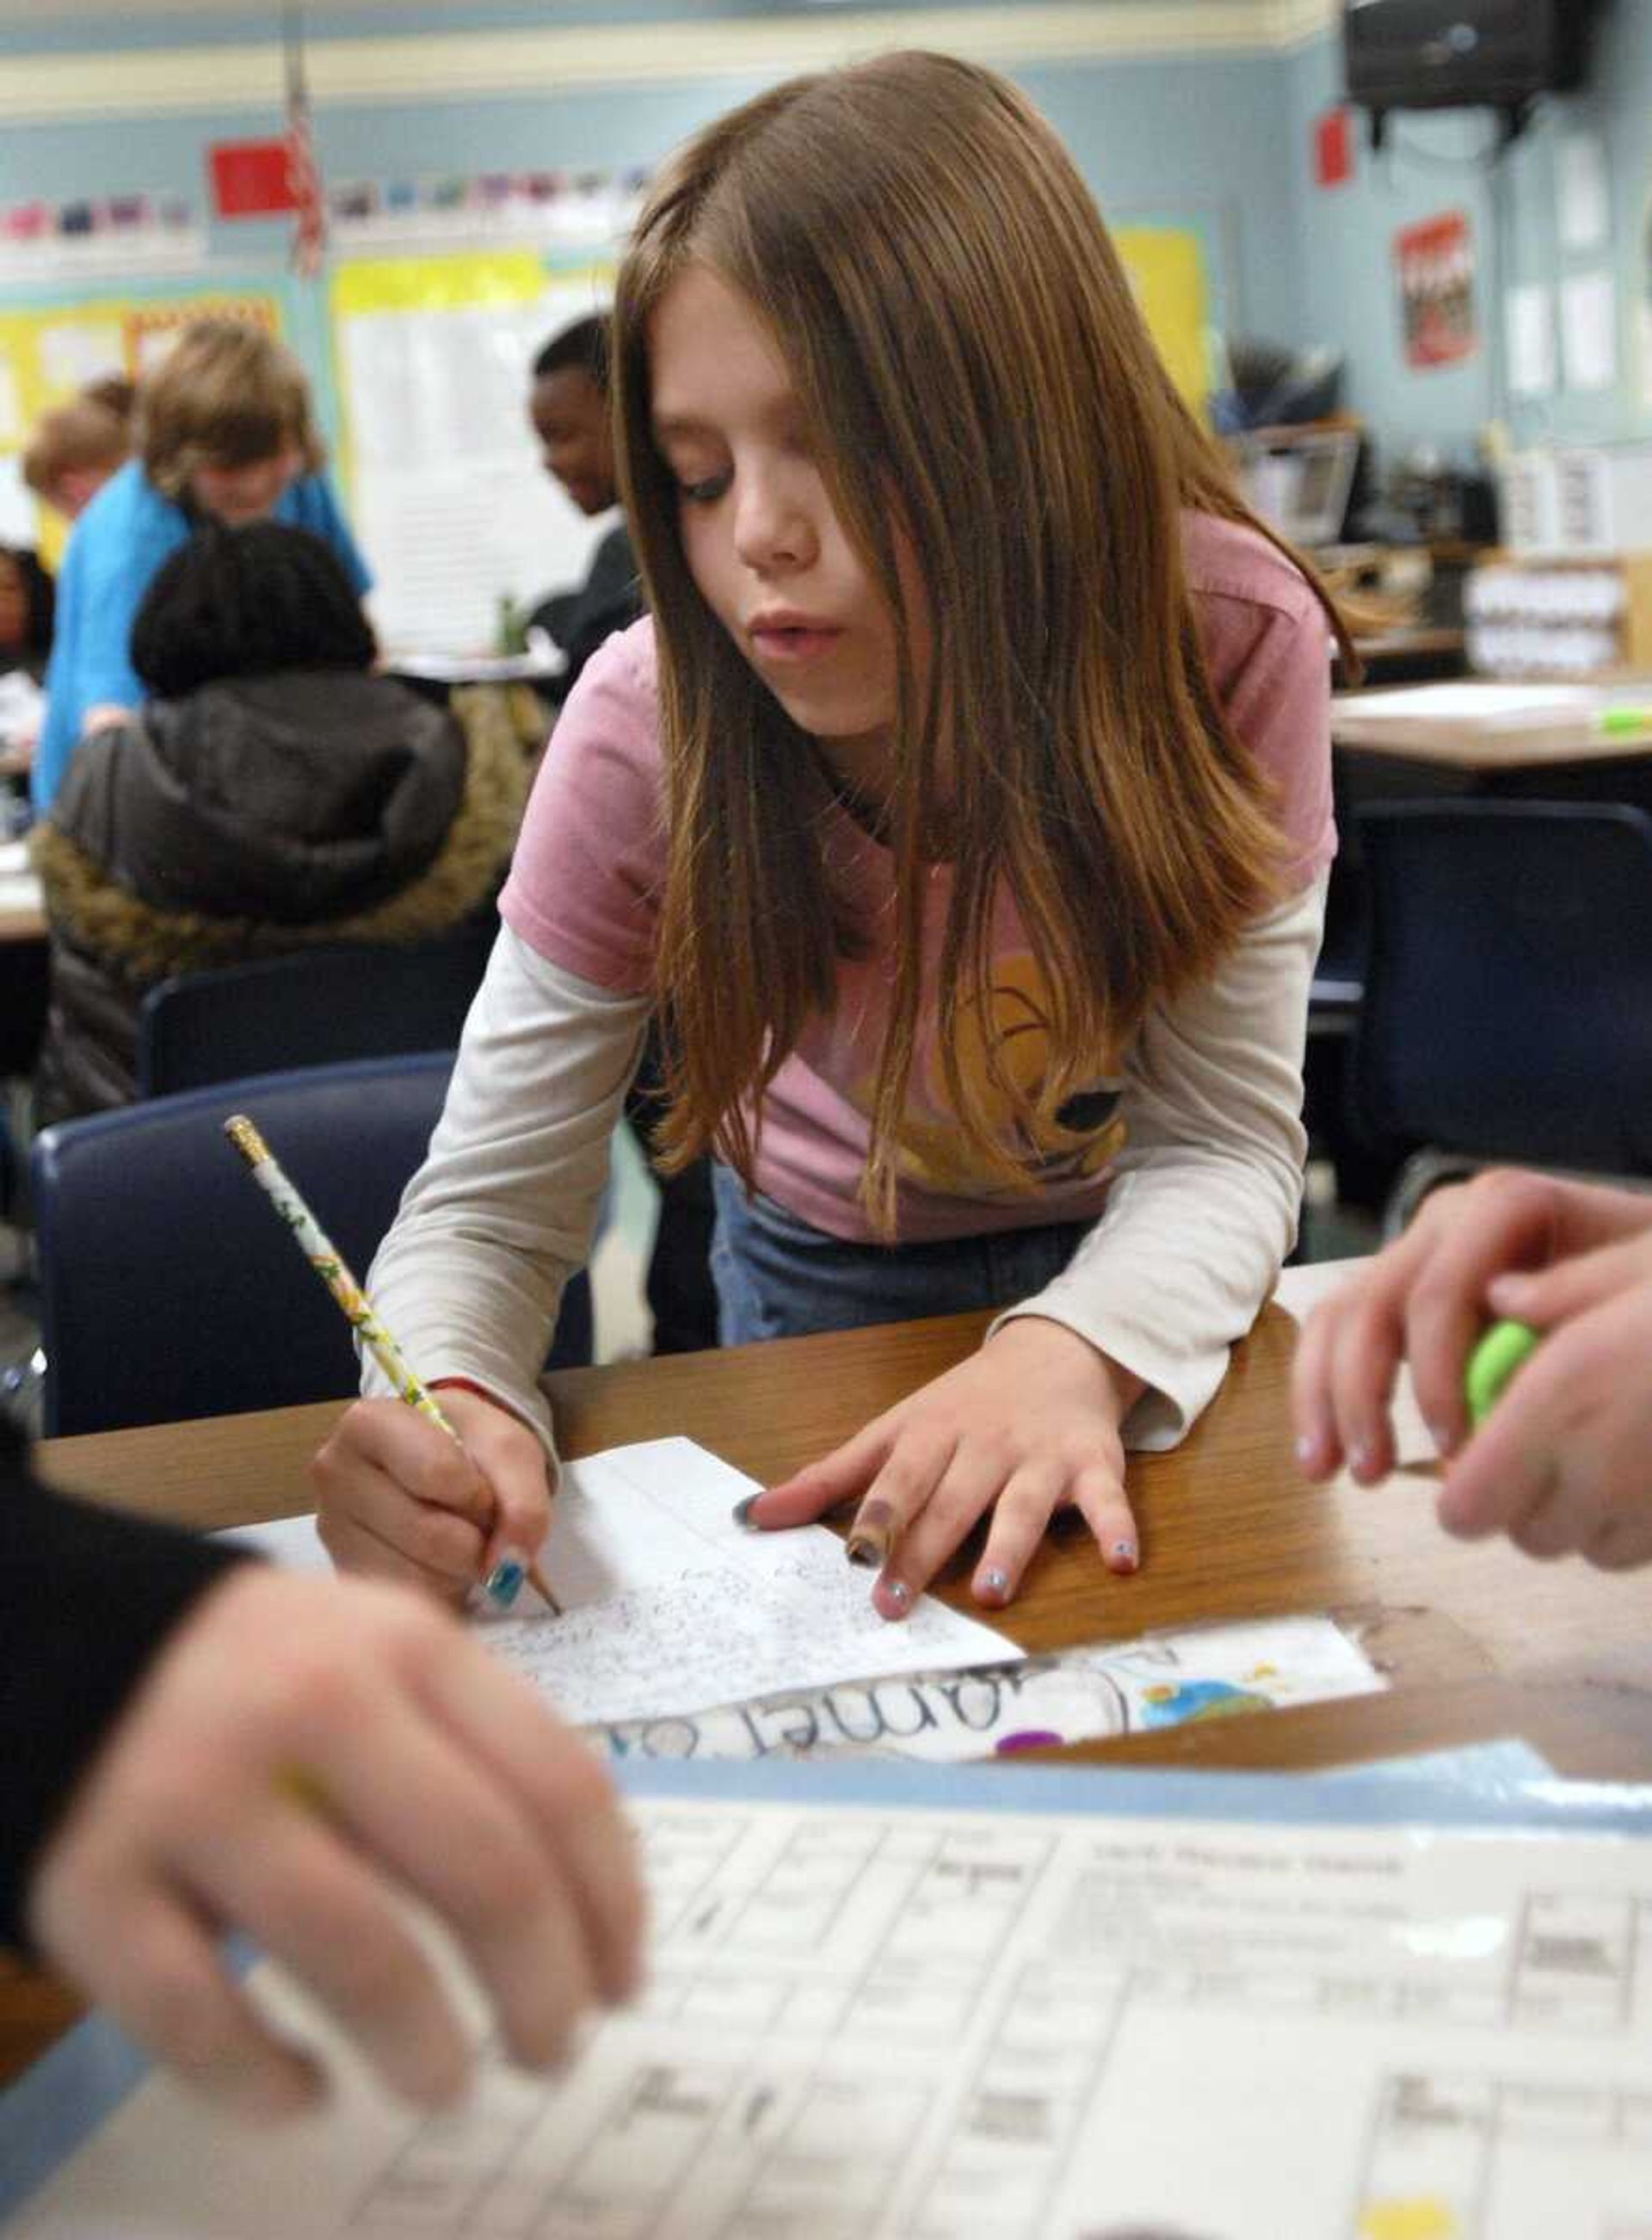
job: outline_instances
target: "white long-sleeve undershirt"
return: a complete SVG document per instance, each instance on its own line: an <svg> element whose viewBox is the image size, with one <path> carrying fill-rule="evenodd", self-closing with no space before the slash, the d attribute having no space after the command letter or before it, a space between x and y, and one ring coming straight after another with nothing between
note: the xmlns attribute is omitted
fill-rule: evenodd
<svg viewBox="0 0 1652 2240"><path fill-rule="evenodd" d="M1251 1326L1295 1236L1306 1141L1300 1112L1307 997L1323 923L1323 879L1254 923L1207 983L1148 1015L1125 1068L1126 1148L1112 1165L1107 1205L1056 1281L1000 1316L1040 1315L1074 1329L1146 1384L1126 1424L1127 1444L1143 1450L1175 1445L1221 1383L1229 1345ZM553 1427L538 1378L563 1284L586 1262L608 1174L610 1144L640 1054L649 1008L647 997L617 997L549 963L505 927L466 1025L444 1113L369 1277L374 1302L426 1379L463 1376L482 1385L529 1421L551 1447ZM390 1389L370 1357L363 1390Z"/></svg>

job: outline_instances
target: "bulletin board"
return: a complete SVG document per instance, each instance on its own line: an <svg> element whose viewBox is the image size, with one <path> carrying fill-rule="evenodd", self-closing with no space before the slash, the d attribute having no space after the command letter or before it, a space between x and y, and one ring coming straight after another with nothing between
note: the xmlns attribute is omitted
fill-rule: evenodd
<svg viewBox="0 0 1652 2240"><path fill-rule="evenodd" d="M524 603L581 580L606 522L589 523L544 472L526 415L532 360L541 344L562 326L608 303L614 268L604 261L552 270L536 248L350 261L336 267L330 280L333 347L343 430L339 462L353 523L375 571L374 612L383 640L390 649L463 654L493 650L503 600Z"/></svg>
<svg viewBox="0 0 1652 2240"><path fill-rule="evenodd" d="M21 477L21 453L37 414L67 399L87 382L116 372L135 377L154 363L188 321L207 316L231 317L262 325L274 335L283 331L283 309L276 292L255 289L184 293L134 292L68 299L55 303L0 305L0 540L37 543L47 565L56 568L66 531L56 514L37 507Z"/></svg>
<svg viewBox="0 0 1652 2240"><path fill-rule="evenodd" d="M1184 226L1139 224L1113 227L1111 235L1147 323L1176 386L1187 403L1203 418L1211 389L1209 337L1212 327L1211 294L1204 244L1198 231Z"/></svg>

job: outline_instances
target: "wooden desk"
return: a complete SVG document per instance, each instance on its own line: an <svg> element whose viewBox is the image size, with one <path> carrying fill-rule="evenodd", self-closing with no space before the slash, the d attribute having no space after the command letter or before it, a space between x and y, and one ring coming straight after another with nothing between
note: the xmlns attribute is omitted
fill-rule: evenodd
<svg viewBox="0 0 1652 2240"><path fill-rule="evenodd" d="M1652 725L1637 736L1602 734L1595 728L1595 717L1602 707L1652 705L1652 683L1627 683L1610 688L1465 681L1339 695L1332 698L1331 730L1335 745L1469 771L1522 771L1539 766L1642 762L1652 756Z"/></svg>
<svg viewBox="0 0 1652 2240"><path fill-rule="evenodd" d="M1132 1458L1129 1482L1142 1532L1143 1569L1128 1581L1104 1573L1078 1520L1061 1521L1036 1559L1006 1629L1030 1650L1132 1637L1149 1629L1289 1613L1335 1611L1360 1629L1374 1656L1402 1685L1423 1690L1413 1704L1420 1743L1442 1739L1450 1721L1429 1707L1435 1690L1455 1683L1554 1673L1639 1686L1641 1673L1623 1663L1652 1642L1652 1589L1642 1575L1598 1576L1580 1564L1538 1565L1500 1542L1470 1546L1447 1540L1433 1524L1433 1470L1402 1471L1382 1490L1306 1488L1294 1469L1285 1390L1296 1324L1275 1304L1239 1348L1219 1398L1176 1453ZM629 1441L683 1433L765 1483L816 1457L974 1346L985 1323L976 1315L557 1374L549 1379L565 1452L574 1457ZM43 1464L57 1481L124 1505L183 1517L208 1529L293 1513L310 1505L304 1466L338 1412L337 1403L57 1441L42 1449ZM1281 1290L1296 1303L1323 1289L1336 1271L1289 1270ZM947 1599L968 1609L968 1550L939 1587ZM1259 1723L1280 1740L1276 1763L1299 1762L1277 1714ZM1652 1651L1649 1651L1645 1766L1652 1774Z"/></svg>
<svg viewBox="0 0 1652 2240"><path fill-rule="evenodd" d="M1060 1523L1038 1556L1005 1629L1032 1650L1136 1636L1150 1629L1296 1612L1332 1612L1354 1629L1395 1683L1389 1695L1166 1730L1083 1746L1070 1756L1142 1763L1307 1767L1519 1734L1576 1775L1652 1778L1652 1593L1643 1575L1596 1576L1580 1565L1539 1566L1500 1543L1470 1548L1446 1540L1433 1524L1431 1474L1403 1472L1382 1490L1305 1488L1293 1465L1284 1389L1296 1325L1276 1304L1238 1349L1222 1393L1178 1452L1133 1459L1129 1481L1142 1531L1143 1570L1128 1581L1106 1575L1076 1520ZM696 1439L755 1477L769 1481L816 1456L975 1345L986 1318L972 1316L555 1375L549 1382L568 1455L678 1432ZM209 1529L294 1513L309 1505L304 1466L340 1409L319 1406L56 1441L42 1450L43 1465L57 1481L128 1507L178 1517ZM74 2009L49 1983L0 1980L0 2078L38 2051ZM1335 1270L1289 1270L1281 1292L1299 1306L1335 1279ZM967 1608L968 1557L941 1583L947 1600Z"/></svg>

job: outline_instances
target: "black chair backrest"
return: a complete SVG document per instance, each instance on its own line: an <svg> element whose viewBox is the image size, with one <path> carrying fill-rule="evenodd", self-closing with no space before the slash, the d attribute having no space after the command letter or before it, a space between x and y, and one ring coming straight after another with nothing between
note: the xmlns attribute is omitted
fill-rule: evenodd
<svg viewBox="0 0 1652 2240"><path fill-rule="evenodd" d="M139 1015L137 1064L140 1096L159 1096L262 1072L456 1047L496 933L496 918L487 917L419 943L333 944L168 980L149 991Z"/></svg>
<svg viewBox="0 0 1652 2240"><path fill-rule="evenodd" d="M453 1061L451 1051L276 1074L158 1098L43 1130L33 1151L44 1354L43 1430L51 1437L343 1397L357 1390L359 1373L349 1327L221 1130L226 1117L247 1111L353 1271L363 1279L439 1117ZM553 1360L589 1360L590 1295L582 1277L570 1288Z"/></svg>
<svg viewBox="0 0 1652 2240"><path fill-rule="evenodd" d="M1629 807L1475 800L1397 803L1362 810L1358 823L1371 911L1365 986L1352 1053L1349 1085L1361 1129L1387 1143L1626 1175L1652 1173L1652 817Z"/></svg>

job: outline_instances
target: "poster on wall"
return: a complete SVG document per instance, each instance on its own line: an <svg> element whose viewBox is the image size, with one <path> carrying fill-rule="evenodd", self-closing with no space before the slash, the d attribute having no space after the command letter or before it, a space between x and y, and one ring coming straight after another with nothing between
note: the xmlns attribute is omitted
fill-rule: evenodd
<svg viewBox="0 0 1652 2240"><path fill-rule="evenodd" d="M1399 230L1395 237L1394 251L1399 289L1404 357L1408 365L1419 370L1454 363L1472 356L1478 347L1473 243L1468 217L1460 210L1441 214Z"/></svg>
<svg viewBox="0 0 1652 2240"><path fill-rule="evenodd" d="M1202 415L1212 387L1209 339L1212 323L1209 287L1202 244L1196 232L1182 225L1140 223L1115 226L1112 237L1138 303L1171 378L1187 403Z"/></svg>
<svg viewBox="0 0 1652 2240"><path fill-rule="evenodd" d="M354 526L375 572L374 611L385 645L397 654L475 656L496 651L502 601L524 603L581 580L608 519L587 520L544 472L526 412L531 362L538 346L563 326L605 305L611 288L611 266L548 272L537 251L519 251L344 262L333 273L330 295L347 435L342 463Z"/></svg>

